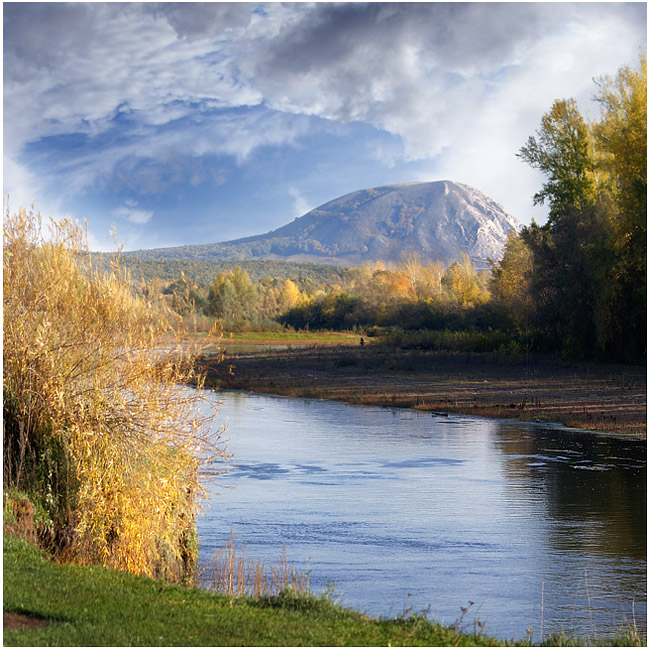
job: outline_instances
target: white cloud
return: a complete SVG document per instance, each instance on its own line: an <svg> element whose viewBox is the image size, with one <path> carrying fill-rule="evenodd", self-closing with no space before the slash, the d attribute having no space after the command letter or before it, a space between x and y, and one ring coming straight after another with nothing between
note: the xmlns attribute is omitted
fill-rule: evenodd
<svg viewBox="0 0 650 650"><path fill-rule="evenodd" d="M124 219L136 225L143 225L149 222L154 215L153 211L144 210L137 208L137 203L133 202L128 202L115 209L112 214L120 219Z"/></svg>
<svg viewBox="0 0 650 650"><path fill-rule="evenodd" d="M153 3L144 6L144 10L150 12L156 16L163 16L176 32L179 38L184 38L190 41L210 37L220 37L224 34L232 33L246 28L250 23L252 17L251 8L247 3L205 2L203 3L196 3L189 9L181 3Z"/></svg>
<svg viewBox="0 0 650 650"><path fill-rule="evenodd" d="M308 212L314 207L301 193L295 186L289 186L288 191L293 200L293 216L298 217L302 216Z"/></svg>
<svg viewBox="0 0 650 650"><path fill-rule="evenodd" d="M118 142L111 142L61 156L48 156L40 166L47 167L48 174L60 177L59 186L69 195L79 194L92 188L101 187L116 192L126 190L140 194L154 194L174 184L187 181L196 186L208 177L216 185L223 184L223 172L215 174L203 163L205 157L227 155L243 165L259 147L295 144L300 137L309 133L312 120L306 116L288 115L260 108L236 112L205 112L200 119L190 119L177 125L142 125L136 133L127 138L120 137Z"/></svg>
<svg viewBox="0 0 650 650"><path fill-rule="evenodd" d="M614 72L621 64L638 62L639 47L645 43L645 6L561 4L478 4L462 5L375 5L320 5L290 29L263 43L244 68L255 78L270 105L279 110L316 115L330 120L367 121L404 139L402 160L431 160L431 173L471 184L492 195L521 220L545 221L545 207L533 207L531 198L541 184L540 176L514 156L557 97L576 96L584 112L598 113L590 99L595 90L592 77ZM378 145L376 157L392 167L398 160Z"/></svg>
<svg viewBox="0 0 650 650"><path fill-rule="evenodd" d="M13 127L5 136L11 149L20 150L25 144L44 137L76 132L96 135L105 132L118 112L132 111L142 125L164 124L193 113L198 103L208 100L222 106L254 105L261 101L260 95L246 80L238 79L232 74L228 54L220 51L220 46L206 41L179 40L174 30L168 23L129 5L62 5L59 12L45 5L38 5L30 12L28 25L18 19L19 30L5 29L5 51L10 54L5 59L5 115ZM33 51L18 45L26 32L40 46ZM57 24L62 30L56 39L51 38L51 18L60 14ZM9 15L23 16L19 9L13 9Z"/></svg>
<svg viewBox="0 0 650 650"><path fill-rule="evenodd" d="M3 161L3 198L6 199L9 195L9 202L11 210L17 210L22 207L27 208L34 202L39 202L42 196L42 190L38 178L30 171L28 167L17 162L13 157L5 155Z"/></svg>
<svg viewBox="0 0 650 650"><path fill-rule="evenodd" d="M626 10L602 4L598 7L566 5L481 3L468 5L428 4L395 6L321 5L290 31L262 44L246 68L255 79L269 103L279 110L311 114L333 120L365 120L404 138L407 156L417 158L434 156L461 141L481 138L480 115L497 107L508 113L525 111L533 104L538 117L559 94L583 94L594 76L637 58L637 48L644 42L645 26L629 21ZM518 74L506 74L509 67Z"/></svg>

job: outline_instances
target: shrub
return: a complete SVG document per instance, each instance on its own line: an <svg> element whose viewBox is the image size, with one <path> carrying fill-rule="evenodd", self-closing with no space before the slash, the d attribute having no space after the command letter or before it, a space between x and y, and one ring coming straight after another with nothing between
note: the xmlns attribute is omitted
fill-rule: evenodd
<svg viewBox="0 0 650 650"><path fill-rule="evenodd" d="M389 331L382 339L382 343L389 347L398 347L402 349L413 349L460 352L491 352L499 350L512 341L512 337L504 332L496 331L489 332L473 331L425 330L403 331L397 328Z"/></svg>
<svg viewBox="0 0 650 650"><path fill-rule="evenodd" d="M226 452L213 425L214 411L203 407L204 392L181 386L192 379L201 387L203 378L194 376L194 354L179 344L158 346L156 337L172 328L143 298L135 297L128 277L120 269L118 255L107 272L98 273L93 267L82 230L69 221L50 223L50 235L44 236L40 216L22 209L12 216L6 208L3 243L4 322L3 411L5 420L3 461L5 486L38 494L54 521L56 549L68 558L153 576L177 579L188 572L195 561L194 516L202 490L198 474L201 464L225 459Z"/></svg>

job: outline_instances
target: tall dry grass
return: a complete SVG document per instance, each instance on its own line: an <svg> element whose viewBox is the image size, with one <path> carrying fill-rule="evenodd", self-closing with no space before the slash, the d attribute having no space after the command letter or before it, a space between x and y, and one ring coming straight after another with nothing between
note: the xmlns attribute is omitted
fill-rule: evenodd
<svg viewBox="0 0 650 650"><path fill-rule="evenodd" d="M238 597L243 596L259 597L278 596L290 588L295 594L306 595L310 594L308 573L289 566L286 556L286 545L283 549L282 555L277 565L266 566L265 562L246 557L246 540L239 551L234 540L234 535L231 530L229 541L221 548L215 551L211 564L206 573L205 586L212 591Z"/></svg>
<svg viewBox="0 0 650 650"><path fill-rule="evenodd" d="M4 458L4 485L37 494L49 510L54 522L51 543L68 558L158 577L179 578L195 563L194 516L203 490L198 478L199 466L227 459L220 430L215 428L215 412L205 409L203 393L182 387L191 380L202 386L202 377L194 377L194 352L185 346L165 344L164 350L157 346L158 337L173 330L171 323L144 299L136 297L128 276L120 269L118 255L107 273L94 270L83 231L71 222L51 222L46 236L39 214L22 209L14 215L5 207L3 238L4 360L3 364Z"/></svg>

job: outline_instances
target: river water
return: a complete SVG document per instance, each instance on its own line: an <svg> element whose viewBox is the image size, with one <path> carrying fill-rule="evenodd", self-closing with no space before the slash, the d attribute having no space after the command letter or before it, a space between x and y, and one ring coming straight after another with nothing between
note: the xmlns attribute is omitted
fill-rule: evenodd
<svg viewBox="0 0 650 650"><path fill-rule="evenodd" d="M222 390L214 396L221 403L219 421L228 422L229 447L238 466L224 479L233 489L216 488L198 522L201 564L205 565L233 530L236 542L247 540L247 555L277 565L284 543L290 565L309 571L312 593L332 589L339 602L377 617L427 612L431 618L472 631L476 622L487 622L486 633L505 639L526 637L529 626L536 642L542 633L562 630L587 636L613 631L627 622L646 627L646 442L573 433L521 423L375 407L362 407L323 401L274 397Z"/></svg>

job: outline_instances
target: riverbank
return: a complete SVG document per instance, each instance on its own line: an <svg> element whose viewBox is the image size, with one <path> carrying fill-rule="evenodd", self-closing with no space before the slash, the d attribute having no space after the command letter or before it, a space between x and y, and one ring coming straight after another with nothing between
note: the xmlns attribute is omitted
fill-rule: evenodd
<svg viewBox="0 0 650 650"><path fill-rule="evenodd" d="M424 615L410 615L389 619L373 618L335 604L323 597L286 594L273 598L235 598L94 566L82 566L56 562L33 544L6 532L3 539L3 646L13 647L58 646L148 646L152 647L225 646L318 646L377 647L400 646L452 647L489 646L530 646L530 639L506 642L482 634L479 624L460 620L453 626L444 626L426 619ZM591 639L589 645L645 647L645 635L628 625L617 637ZM560 633L548 635L543 645L588 645L584 641Z"/></svg>
<svg viewBox="0 0 650 650"><path fill-rule="evenodd" d="M284 395L337 400L353 403L412 408L439 412L557 423L567 427L616 434L645 436L647 431L646 367L566 361L539 355L530 355L515 358L497 354L459 353L388 349L378 345L352 346L309 346L304 347L268 348L226 355L224 360L217 364L207 355L200 360L207 370L206 385Z"/></svg>
<svg viewBox="0 0 650 650"><path fill-rule="evenodd" d="M5 646L298 646L484 646L509 645L493 638L440 625L418 616L390 619L372 618L336 605L324 598L286 594L275 598L236 598L131 575L127 573L95 567L56 563L34 546L13 535L4 535L3 640Z"/></svg>

